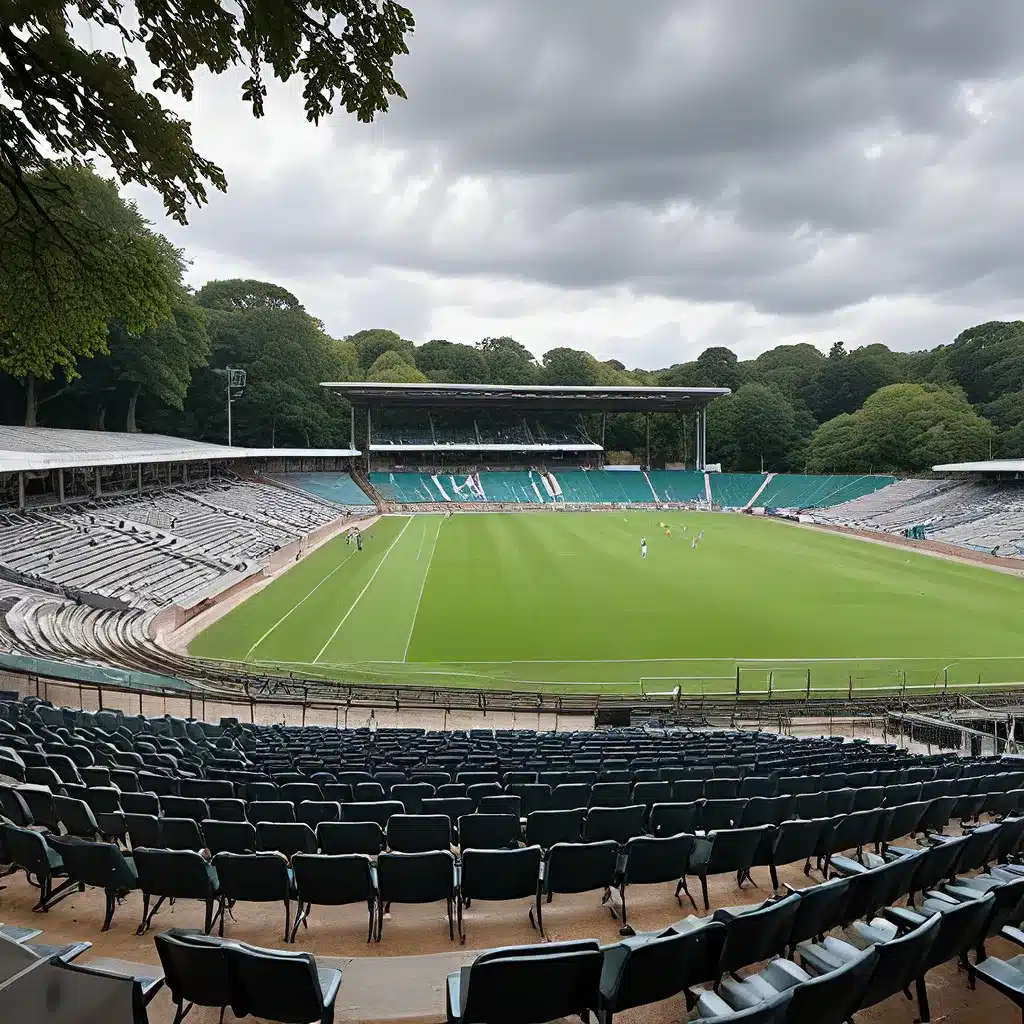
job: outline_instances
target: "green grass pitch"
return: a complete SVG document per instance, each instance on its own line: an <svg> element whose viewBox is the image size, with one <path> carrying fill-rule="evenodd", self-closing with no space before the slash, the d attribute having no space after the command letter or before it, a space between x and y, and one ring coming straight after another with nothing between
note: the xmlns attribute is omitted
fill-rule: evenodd
<svg viewBox="0 0 1024 1024"><path fill-rule="evenodd" d="M809 670L812 694L940 690L1024 681L1023 579L1017 576L769 520L730 514L627 511L611 512L425 515L385 517L367 532L361 553L339 536L201 633L191 644L190 654L296 675L368 682L626 693L734 693L738 669L742 693L804 694ZM640 537L648 540L649 557L641 560ZM694 549L691 539L703 529L704 538Z"/></svg>

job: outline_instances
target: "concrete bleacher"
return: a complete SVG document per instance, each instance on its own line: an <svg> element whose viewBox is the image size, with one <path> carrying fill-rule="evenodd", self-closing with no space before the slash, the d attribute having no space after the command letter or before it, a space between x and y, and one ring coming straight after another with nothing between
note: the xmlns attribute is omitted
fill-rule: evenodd
<svg viewBox="0 0 1024 1024"><path fill-rule="evenodd" d="M1020 488L984 482L945 480L902 480L857 499L822 510L813 510L815 520L838 526L900 534L912 527L922 526L928 539L1011 557L1024 557L1024 492Z"/></svg>
<svg viewBox="0 0 1024 1024"><path fill-rule="evenodd" d="M231 481L216 481L199 487L171 489L150 495L115 498L24 512L0 512L0 565L29 582L36 580L149 608L178 602L195 593L211 593L232 574L246 574L271 552L337 520L345 510L316 497L262 483Z"/></svg>

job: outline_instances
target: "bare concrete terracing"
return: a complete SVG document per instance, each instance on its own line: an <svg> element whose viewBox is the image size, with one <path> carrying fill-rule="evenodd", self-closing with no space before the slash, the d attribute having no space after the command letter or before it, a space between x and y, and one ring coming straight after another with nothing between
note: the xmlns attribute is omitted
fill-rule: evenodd
<svg viewBox="0 0 1024 1024"><path fill-rule="evenodd" d="M237 904L225 927L225 935L266 947L312 951L322 966L338 966L344 971L335 1020L341 1022L431 1022L444 1020L444 987L446 975L468 962L482 949L539 941L526 916L532 900L503 903L475 903L465 912L466 947L449 941L444 905L396 906L384 923L383 942L366 944L367 912L365 905L336 908L313 908L308 929L301 929L294 948L282 942L283 905ZM31 913L39 894L20 874L2 880L7 888L0 892L0 922L43 928L42 942L92 940L93 948L81 958L83 963L106 956L151 965L159 964L151 935L137 937L134 932L141 918L141 896L135 892L117 909L110 931L102 934L103 894L93 890L70 897L46 914ZM1013 1005L982 983L972 992L955 965L944 965L927 976L933 1021L951 1024L997 1024L1017 1019ZM593 937L606 944L618 941L618 923L600 903L599 892L557 897L544 908L545 929L552 940ZM694 912L686 900L678 907L671 884L637 887L628 891L630 921L638 931L660 928ZM753 871L756 886L737 890L734 874L709 878L711 908L755 902L772 895L767 868ZM678 997L616 1016L626 1024L675 1024L687 1018L684 1000ZM917 1008L901 994L857 1015L858 1024L912 1024ZM172 926L201 927L203 908L195 901L179 901L154 917L153 933ZM157 995L148 1013L152 1024L171 1024L174 1008L165 989ZM809 880L798 863L780 870L780 879L800 888L821 880L815 872ZM1002 939L990 940L988 953L1006 958L1020 952ZM196 1008L189 1017L199 1024L216 1024L218 1011ZM690 885L700 901L698 884Z"/></svg>

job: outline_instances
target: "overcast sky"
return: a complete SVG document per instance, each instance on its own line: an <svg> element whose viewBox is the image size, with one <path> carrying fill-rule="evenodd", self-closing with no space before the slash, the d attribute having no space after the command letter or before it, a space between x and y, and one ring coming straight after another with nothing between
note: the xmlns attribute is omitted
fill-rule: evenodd
<svg viewBox="0 0 1024 1024"><path fill-rule="evenodd" d="M240 76L202 79L189 113L199 151L225 168L230 190L192 213L186 230L163 219L158 201L143 196L142 207L194 259L191 280L250 275L287 285L337 337L368 327L389 327L418 342L437 337L473 342L487 335L510 334L537 354L567 344L633 366L658 367L693 358L707 345L726 344L746 358L780 343L809 341L824 349L840 338L850 347L880 341L899 349L932 347L978 321L1021 318L1024 245L1024 5L1020 0L500 0L407 0L418 23L396 71L409 96L369 127L341 113L316 129L305 122L296 87L272 85L267 118L255 122L237 99Z"/></svg>

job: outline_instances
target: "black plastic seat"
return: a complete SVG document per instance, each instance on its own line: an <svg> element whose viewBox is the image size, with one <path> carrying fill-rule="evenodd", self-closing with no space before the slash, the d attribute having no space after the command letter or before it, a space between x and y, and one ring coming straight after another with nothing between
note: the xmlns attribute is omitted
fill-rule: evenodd
<svg viewBox="0 0 1024 1024"><path fill-rule="evenodd" d="M651 834L657 837L665 837L683 833L694 834L698 828L700 807L695 803L657 803L651 809L648 821L648 827Z"/></svg>
<svg viewBox="0 0 1024 1024"><path fill-rule="evenodd" d="M643 805L609 807L592 806L585 819L583 829L583 838L585 842L594 842L610 839L621 845L644 833L644 821L646 809Z"/></svg>
<svg viewBox="0 0 1024 1024"><path fill-rule="evenodd" d="M205 903L204 933L209 934L216 920L215 909L219 896L219 882L216 871L199 853L191 851L175 851L140 848L135 850L133 856L143 897L143 917L136 934L142 935L148 930L153 917L166 899L195 899ZM150 902L153 895L159 898L150 910Z"/></svg>
<svg viewBox="0 0 1024 1024"><path fill-rule="evenodd" d="M706 800L700 810L700 828L706 832L737 828L747 805L747 799L727 799Z"/></svg>
<svg viewBox="0 0 1024 1024"><path fill-rule="evenodd" d="M257 825L262 822L291 823L296 822L295 807L290 801L276 800L274 801L251 801L247 807L247 819L252 823Z"/></svg>
<svg viewBox="0 0 1024 1024"><path fill-rule="evenodd" d="M544 783L535 782L533 783L526 783L506 784L505 790L506 794L518 796L520 800L520 817L527 817L535 810L546 810L550 808L551 787Z"/></svg>
<svg viewBox="0 0 1024 1024"><path fill-rule="evenodd" d="M505 901L523 898L536 898L539 883L542 854L540 847L532 846L512 849L484 849L468 848L463 851L457 909L457 922L460 942L465 943L464 910L473 900L494 901Z"/></svg>
<svg viewBox="0 0 1024 1024"><path fill-rule="evenodd" d="M60 855L69 877L80 884L104 890L106 901L105 915L101 931L108 931L118 901L131 891L139 887L137 871L130 855L125 855L117 845L103 842L95 842L72 836L50 837L48 842Z"/></svg>
<svg viewBox="0 0 1024 1024"><path fill-rule="evenodd" d="M287 859L276 853L236 853L226 852L215 855L212 864L219 881L220 914L219 934L224 935L224 918L237 902L274 903L283 903L285 907L284 941L288 941L290 934L292 886Z"/></svg>
<svg viewBox="0 0 1024 1024"><path fill-rule="evenodd" d="M454 920L453 915L457 885L455 858L448 850L413 853L381 853L377 862L379 901L377 928L377 941L381 940L384 916L392 903L418 904L445 901L448 914L450 939L454 939Z"/></svg>
<svg viewBox="0 0 1024 1024"><path fill-rule="evenodd" d="M297 807L302 803L307 801L318 802L324 800L324 795L320 786L311 782L289 782L279 787L279 797L281 801L289 801Z"/></svg>
<svg viewBox="0 0 1024 1024"><path fill-rule="evenodd" d="M622 943L602 948L602 969L599 984L598 1018L610 1024L614 1013L669 998L696 985L712 981L717 977L726 927L722 923L711 922L684 934L670 934L652 938L642 944Z"/></svg>
<svg viewBox="0 0 1024 1024"><path fill-rule="evenodd" d="M382 829L386 829L389 818L396 814L405 814L404 807L399 801L385 801L355 802L342 805L342 822L376 822ZM424 807L430 802L425 800Z"/></svg>
<svg viewBox="0 0 1024 1024"><path fill-rule="evenodd" d="M397 783L391 787L390 792L391 799L401 802L405 809L405 813L412 814L422 814L422 800L435 796L435 787L428 782L408 782L406 783Z"/></svg>
<svg viewBox="0 0 1024 1024"><path fill-rule="evenodd" d="M294 873L298 910L289 941L294 942L300 924L308 928L308 919L313 905L326 906L339 906L362 902L368 904L368 942L372 940L376 918L377 896L376 871L369 857L363 854L296 854L290 862Z"/></svg>
<svg viewBox="0 0 1024 1024"><path fill-rule="evenodd" d="M165 795L160 797L159 801L161 813L164 817L183 818L189 818L198 823L210 816L209 809L204 799L174 795Z"/></svg>
<svg viewBox="0 0 1024 1024"><path fill-rule="evenodd" d="M17 867L24 871L29 882L39 887L40 892L39 899L32 910L46 911L73 892L78 883L75 879L67 877L68 872L58 851L49 845L45 837L38 831L0 822L5 855Z"/></svg>
<svg viewBox="0 0 1024 1024"><path fill-rule="evenodd" d="M756 1019L743 1015L769 1011L778 998L789 997L788 1006L784 1006L784 1020L799 1024L845 1024L859 1004L859 1000L876 967L878 955L873 946L855 956L838 968L815 977L792 961L781 958L775 959L756 975L741 980L726 979L720 993L704 992L697 1003L700 1019L725 1024Z"/></svg>
<svg viewBox="0 0 1024 1024"><path fill-rule="evenodd" d="M908 987L920 977L930 948L938 936L941 925L941 914L934 914L911 931L888 942L875 944L877 959L870 980L861 992L857 1008L865 1009ZM827 937L823 944L803 943L798 947L802 961L821 975L861 958L862 952L844 940Z"/></svg>
<svg viewBox="0 0 1024 1024"><path fill-rule="evenodd" d="M631 801L630 782L606 782L600 781L593 784L590 795L589 807L616 808L628 806Z"/></svg>
<svg viewBox="0 0 1024 1024"><path fill-rule="evenodd" d="M674 880L681 883L676 892L676 901L680 903L679 894L691 850L695 839L694 835L684 834L663 837L641 836L632 838L625 844L617 879L621 909L621 921L620 934L627 935L635 934L628 923L627 914L626 889L631 885L664 883Z"/></svg>
<svg viewBox="0 0 1024 1024"><path fill-rule="evenodd" d="M495 850L512 849L518 846L521 834L520 819L517 815L505 814L478 813L464 816L458 820L458 831L461 850Z"/></svg>
<svg viewBox="0 0 1024 1024"><path fill-rule="evenodd" d="M451 843L451 822L447 816L442 814L395 814L388 820L386 832L388 848L393 851L411 853L439 850L449 850Z"/></svg>
<svg viewBox="0 0 1024 1024"><path fill-rule="evenodd" d="M602 954L595 939L576 942L507 947L486 951L459 972L448 975L446 987L447 1024L493 1024L513 1021L536 1024L572 1016L586 1018L595 1003L602 966Z"/></svg>
<svg viewBox="0 0 1024 1024"><path fill-rule="evenodd" d="M583 783L563 783L553 788L548 806L550 810L569 810L579 808L586 808L590 803L591 786Z"/></svg>
<svg viewBox="0 0 1024 1024"><path fill-rule="evenodd" d="M848 919L845 909L850 897L850 881L844 878L835 878L799 891L800 903L794 919L788 941L791 947L808 940L817 940L822 937L839 923Z"/></svg>
<svg viewBox="0 0 1024 1024"><path fill-rule="evenodd" d="M249 853L256 851L256 831L254 826L246 821L232 821L206 820L201 823L201 827L206 846L212 856L222 852Z"/></svg>
<svg viewBox="0 0 1024 1024"><path fill-rule="evenodd" d="M800 910L801 898L799 894L793 893L779 900L769 901L757 907L736 912L728 909L718 909L712 919L727 925L716 982L722 974L738 971L742 967L766 960L775 955L781 955L790 943L794 923Z"/></svg>
<svg viewBox="0 0 1024 1024"><path fill-rule="evenodd" d="M557 843L570 843L579 842L582 830L585 811L582 807L572 809L540 811L532 812L527 818L525 837L526 845L537 845L546 850Z"/></svg>
<svg viewBox="0 0 1024 1024"><path fill-rule="evenodd" d="M297 822L305 824L315 830L321 822L337 822L341 820L341 805L335 801L322 800L318 801L306 801L297 805L296 814Z"/></svg>
<svg viewBox="0 0 1024 1024"><path fill-rule="evenodd" d="M243 1006L252 1016L289 1024L306 1024L317 1019L323 1024L332 1024L334 1017L334 1005L342 978L341 970L317 967L314 957L308 953L263 949L242 943L228 943L225 948L234 989L233 1004Z"/></svg>
<svg viewBox="0 0 1024 1024"><path fill-rule="evenodd" d="M603 889L602 903L608 903L611 888L615 883L619 844L612 840L591 843L556 843L546 851L541 871L541 884L537 890L536 919L532 910L530 914L531 923L544 935L542 911L542 904L545 898L549 903L555 893L577 893Z"/></svg>
<svg viewBox="0 0 1024 1024"><path fill-rule="evenodd" d="M164 974L164 979L176 1008L174 1023L178 1024L194 1005L224 1009L231 1003L233 992L224 944L212 938L189 930L171 929L153 937Z"/></svg>
<svg viewBox="0 0 1024 1024"><path fill-rule="evenodd" d="M170 850L182 850L201 851L206 845L199 824L191 818L176 818L166 817L159 820L159 830L160 846Z"/></svg>
<svg viewBox="0 0 1024 1024"><path fill-rule="evenodd" d="M685 874L695 874L700 878L705 910L709 909L707 882L708 875L731 872L737 873L737 886L742 888L742 880L748 873L765 831L770 830L772 826L759 826L746 829L721 830L704 837L697 837L690 855Z"/></svg>
<svg viewBox="0 0 1024 1024"><path fill-rule="evenodd" d="M385 843L384 829L376 821L358 822L343 821L339 823L321 823L317 829L316 835L320 851L325 854L362 854L375 856L383 850Z"/></svg>

